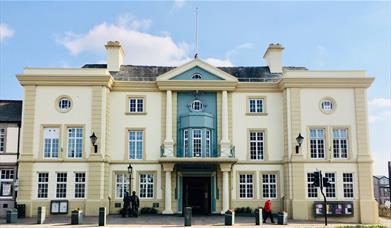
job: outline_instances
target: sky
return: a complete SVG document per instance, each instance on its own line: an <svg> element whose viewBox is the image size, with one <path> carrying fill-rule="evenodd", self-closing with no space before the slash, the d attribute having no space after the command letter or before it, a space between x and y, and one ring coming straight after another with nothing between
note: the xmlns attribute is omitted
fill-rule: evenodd
<svg viewBox="0 0 391 228"><path fill-rule="evenodd" d="M118 40L123 44L126 54L125 63L139 65L165 65L176 66L191 59L195 52L195 8L199 7L198 14L199 54L201 58L216 66L265 66L262 57L269 43L281 43L285 47L283 59L284 66L304 66L312 70L366 70L368 75L377 78L368 91L370 142L371 151L374 161L374 174L379 175L387 175L387 163L391 158L391 2L322 2L318 1L280 2L251 1L247 2L219 1L160 1L104 2L100 1L66 2L29 1L25 2L0 0L0 99L23 99L23 91L15 77L25 67L80 67L87 63L105 63L105 51L104 44L109 40Z"/></svg>

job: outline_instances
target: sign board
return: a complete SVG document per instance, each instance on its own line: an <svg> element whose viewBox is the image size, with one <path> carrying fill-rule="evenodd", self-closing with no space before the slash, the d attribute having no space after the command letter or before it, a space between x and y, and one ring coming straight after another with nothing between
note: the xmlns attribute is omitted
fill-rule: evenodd
<svg viewBox="0 0 391 228"><path fill-rule="evenodd" d="M67 214L68 212L68 201L66 200L52 200L51 202L50 209L50 213L53 214Z"/></svg>
<svg viewBox="0 0 391 228"><path fill-rule="evenodd" d="M326 209L327 215L331 217L341 217L354 216L354 211L353 202L345 201L329 201L331 202L327 202ZM319 217L324 215L324 203L322 202L314 202L314 206L313 210L314 214L315 217Z"/></svg>

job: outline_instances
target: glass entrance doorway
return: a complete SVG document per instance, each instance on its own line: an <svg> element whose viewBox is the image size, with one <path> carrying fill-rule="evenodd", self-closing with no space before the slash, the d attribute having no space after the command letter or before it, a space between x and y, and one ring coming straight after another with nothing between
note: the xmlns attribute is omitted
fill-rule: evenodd
<svg viewBox="0 0 391 228"><path fill-rule="evenodd" d="M211 177L183 177L183 208L188 207L192 207L193 214L211 214Z"/></svg>

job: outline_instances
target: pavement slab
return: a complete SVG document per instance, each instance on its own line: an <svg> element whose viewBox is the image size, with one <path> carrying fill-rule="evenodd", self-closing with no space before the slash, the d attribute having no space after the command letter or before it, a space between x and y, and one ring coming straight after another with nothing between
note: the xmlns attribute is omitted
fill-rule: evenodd
<svg viewBox="0 0 391 228"><path fill-rule="evenodd" d="M123 218L118 215L109 215L107 218L107 227L167 227L184 227L184 218L180 216L154 215L143 215L137 218ZM17 223L7 225L5 219L0 219L0 228L37 227L68 227L66 228L75 227L98 227L98 216L85 216L82 225L70 225L70 216L59 215L54 217L53 215L46 218L45 224L36 224L36 218L30 218L18 219ZM224 227L224 216L218 215L214 216L192 216L192 227ZM288 220L289 225L280 225L267 223L262 226L264 228L288 227L303 228L324 227L324 223L317 221L310 221ZM236 217L234 227L255 227L255 219L252 217ZM380 218L380 224L391 228L391 218ZM343 223L337 223L330 221L328 227L335 227L349 225L357 225L359 224Z"/></svg>

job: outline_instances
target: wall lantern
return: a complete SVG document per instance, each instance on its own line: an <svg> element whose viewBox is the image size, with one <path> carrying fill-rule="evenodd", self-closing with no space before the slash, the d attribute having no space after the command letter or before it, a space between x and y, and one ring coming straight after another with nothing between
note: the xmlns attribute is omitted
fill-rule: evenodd
<svg viewBox="0 0 391 228"><path fill-rule="evenodd" d="M296 144L296 154L300 153L299 152L299 148L300 148L304 138L301 134L300 132L298 136L296 139L296 140L298 144L297 146Z"/></svg>
<svg viewBox="0 0 391 228"><path fill-rule="evenodd" d="M98 149L98 145L97 147L96 143L97 138L94 132L93 133L90 137L91 142L94 147L94 152L97 153Z"/></svg>
<svg viewBox="0 0 391 228"><path fill-rule="evenodd" d="M132 168L131 164L129 164L128 169L128 173L130 176L133 172L133 166Z"/></svg>

